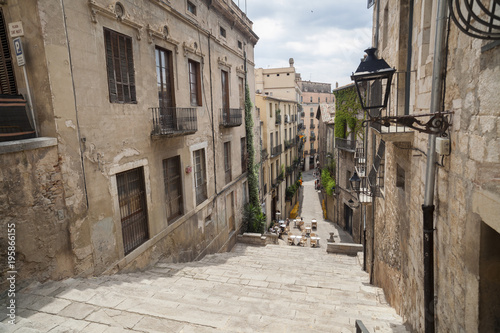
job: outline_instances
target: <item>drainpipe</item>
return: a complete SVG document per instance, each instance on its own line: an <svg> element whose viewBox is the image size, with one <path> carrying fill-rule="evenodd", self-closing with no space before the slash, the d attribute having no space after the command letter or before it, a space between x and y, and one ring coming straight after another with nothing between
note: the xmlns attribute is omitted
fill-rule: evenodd
<svg viewBox="0 0 500 333"><path fill-rule="evenodd" d="M433 236L434 228L433 213L435 208L434 203L435 170L436 160L436 134L429 134L428 144L426 174L424 204L422 205L423 215L423 253L424 275L424 299L425 333L435 333L434 292L434 243ZM438 10L436 22L436 33L434 53L431 97L430 112L433 113L439 108L442 96L443 73L445 37L447 22L446 18L447 8L447 0L439 0L438 5Z"/></svg>
<svg viewBox="0 0 500 333"><path fill-rule="evenodd" d="M409 30L408 34L407 53L406 71L405 84L405 103L404 114L409 115L410 94L411 74L412 45L413 24L414 0L410 0L409 7Z"/></svg>
<svg viewBox="0 0 500 333"><path fill-rule="evenodd" d="M215 137L214 116L213 95L212 78L211 55L211 36L212 36L209 32L208 37L208 43L209 65L210 91L211 107L211 112L212 134L212 142L213 150L214 178L214 182L215 192L217 196L218 194L217 184L216 153ZM203 74L201 74L202 76L201 81L203 81Z"/></svg>

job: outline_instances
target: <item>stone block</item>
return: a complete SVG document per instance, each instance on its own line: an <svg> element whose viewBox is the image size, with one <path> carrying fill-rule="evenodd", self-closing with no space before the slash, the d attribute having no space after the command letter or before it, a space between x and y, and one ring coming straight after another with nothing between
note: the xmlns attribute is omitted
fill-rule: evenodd
<svg viewBox="0 0 500 333"><path fill-rule="evenodd" d="M364 247L360 244L348 243L328 243L327 246L327 253L343 254L347 255L356 256L358 252L362 252Z"/></svg>

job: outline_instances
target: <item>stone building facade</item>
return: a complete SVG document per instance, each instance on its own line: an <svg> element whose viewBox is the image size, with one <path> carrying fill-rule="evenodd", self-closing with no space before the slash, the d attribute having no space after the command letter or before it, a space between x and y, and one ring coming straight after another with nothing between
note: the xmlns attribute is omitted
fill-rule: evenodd
<svg viewBox="0 0 500 333"><path fill-rule="evenodd" d="M304 129L303 131L305 140L304 153L305 162L304 165L304 170L308 170L314 168L321 157L321 152L319 148L319 127L320 119L316 118L318 109L322 103L328 105L334 105L334 97L331 89L331 85L327 83L322 83L307 81L300 81L301 93L302 117Z"/></svg>
<svg viewBox="0 0 500 333"><path fill-rule="evenodd" d="M299 172L298 140L297 127L297 100L288 100L257 94L256 99L256 105L260 113L260 125L261 150L260 185L261 201L264 213L266 214L268 227L274 220L286 219L297 201L298 193L287 201L286 194L287 189L296 182Z"/></svg>
<svg viewBox="0 0 500 333"><path fill-rule="evenodd" d="M452 152L440 154L435 169L434 203L435 207L433 232L434 238L434 314L426 312L424 301L423 228L422 208L426 178L428 134L400 126L372 126L367 137L368 159L379 173L375 185L380 193L374 196L373 201L364 203L367 226L367 268L374 284L383 287L388 300L416 331L423 332L426 318L430 318L437 331L468 332L491 332L500 330L500 303L497 296L500 292L500 185L498 181L500 166L500 114L498 109L500 84L500 50L498 42L473 38L464 33L452 22L448 25L449 16L446 10L441 23L438 19L438 7L442 1L400 1L378 0L374 8L374 44L378 49L378 55L397 70L392 84L388 107L382 113L388 116L420 116L420 120L427 121L425 114L440 111L453 111L449 129L445 133L450 140ZM433 63L440 58L444 59L441 101L436 110L431 110ZM438 24L444 24L445 51L434 49Z"/></svg>
<svg viewBox="0 0 500 333"><path fill-rule="evenodd" d="M241 227L241 210L247 199L244 106L245 76L250 87L254 86L253 50L258 38L252 30L252 21L230 0L145 1L121 1L99 0L59 2L13 0L0 4L3 22L2 43L11 47L9 58L13 57L13 43L7 29L8 23L21 22L24 30L21 39L24 50L28 86L23 78L23 69L15 63L7 76L14 85L10 91L2 90L2 103L17 94L23 94L27 107L20 112L32 128L26 130L2 117L0 126L10 128L2 136L7 142L0 142L0 217L2 231L13 222L16 226L16 266L20 280L40 280L107 273L146 267L162 256L174 262L194 260L207 254L232 248ZM2 234L0 240L2 249L6 246L6 235ZM26 140L15 133L34 137ZM256 96L250 88L252 103Z"/></svg>

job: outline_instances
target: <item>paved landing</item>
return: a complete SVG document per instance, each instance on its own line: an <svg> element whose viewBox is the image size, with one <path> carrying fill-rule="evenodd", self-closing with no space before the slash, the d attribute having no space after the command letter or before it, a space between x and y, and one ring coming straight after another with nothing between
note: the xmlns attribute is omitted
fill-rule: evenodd
<svg viewBox="0 0 500 333"><path fill-rule="evenodd" d="M32 285L17 293L17 325L8 325L3 310L0 325L0 332L209 332L355 332L355 320L360 318L371 332L406 332L401 319L390 306L385 303L382 290L368 284L368 274L361 270L356 257L327 254L324 249L271 245L264 247L254 247L238 243L232 252L207 256L200 261L180 264L160 262L151 269L143 272L85 279L70 279L63 281Z"/></svg>

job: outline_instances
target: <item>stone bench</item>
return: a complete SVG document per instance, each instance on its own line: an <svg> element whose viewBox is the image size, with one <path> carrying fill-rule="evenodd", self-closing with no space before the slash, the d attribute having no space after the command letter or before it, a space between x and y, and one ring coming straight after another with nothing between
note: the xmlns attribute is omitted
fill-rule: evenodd
<svg viewBox="0 0 500 333"><path fill-rule="evenodd" d="M362 252L363 250L363 245L354 243L328 243L327 246L327 253L342 254L356 256L358 252Z"/></svg>

